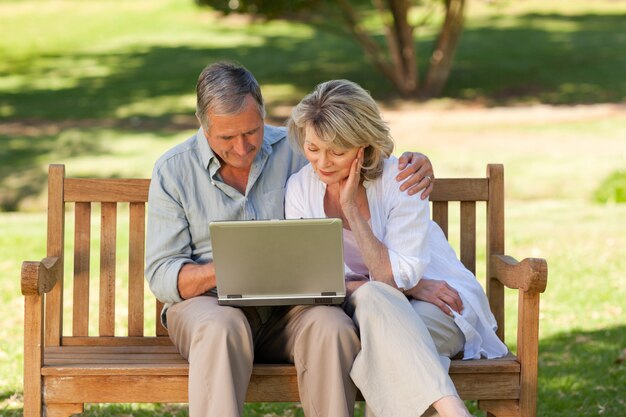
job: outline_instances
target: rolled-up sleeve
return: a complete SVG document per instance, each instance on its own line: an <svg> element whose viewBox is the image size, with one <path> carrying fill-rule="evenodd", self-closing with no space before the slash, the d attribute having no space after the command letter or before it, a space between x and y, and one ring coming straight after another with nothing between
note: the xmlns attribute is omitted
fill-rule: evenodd
<svg viewBox="0 0 626 417"><path fill-rule="evenodd" d="M178 275L181 268L184 264L194 262L191 258L192 250L188 221L178 195L176 184L168 183L168 179L161 175L157 167L155 167L149 189L145 276L152 291L159 300L166 303L182 302L178 289Z"/></svg>
<svg viewBox="0 0 626 417"><path fill-rule="evenodd" d="M411 196L404 192L393 189L391 198L386 203L391 205L385 228L383 242L388 250L394 280L399 289L409 289L414 287L423 275L430 261L430 252L428 235L430 225L428 200L422 200L419 194Z"/></svg>

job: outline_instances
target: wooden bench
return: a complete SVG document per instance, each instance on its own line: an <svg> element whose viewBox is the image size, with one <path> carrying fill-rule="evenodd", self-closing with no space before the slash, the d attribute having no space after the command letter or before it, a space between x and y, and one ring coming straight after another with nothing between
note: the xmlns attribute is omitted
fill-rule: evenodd
<svg viewBox="0 0 626 417"><path fill-rule="evenodd" d="M145 289L144 276L145 209L149 185L149 179L98 179L66 178L64 165L50 165L48 191L47 257L40 261L23 263L21 277L22 292L25 297L24 334L24 415L54 417L82 413L85 403L170 403L187 402L188 364L177 352L158 318L161 307ZM477 230L486 229L486 288L492 310L499 324L498 336L504 340L504 286L519 290L517 326L517 354L494 360L452 360L450 374L462 398L478 401L479 407L496 416L534 416L536 411L539 303L539 294L545 290L547 279L547 265L544 259L526 259L519 263L504 254L504 200L503 169L502 165L488 165L486 178L454 179L438 179L431 197L434 218L448 236L450 207L460 206L459 220L450 221L450 225L460 223L460 258L467 268L476 272ZM247 396L249 402L299 402L295 369L289 364L255 365ZM129 213L128 248L116 249L119 214ZM64 274L65 247L73 261L73 273ZM486 214L486 223L477 225L477 208ZM70 218L68 230L73 229L73 239L65 239L66 217ZM146 295L155 308L143 309ZM123 334L119 334L120 316L126 322ZM64 297L64 276L67 288L72 297ZM63 329L64 314L72 327ZM120 259L127 260L128 267L119 268ZM92 262L99 265L99 272L91 269ZM143 323L156 323L148 329ZM90 299L90 290L98 295Z"/></svg>

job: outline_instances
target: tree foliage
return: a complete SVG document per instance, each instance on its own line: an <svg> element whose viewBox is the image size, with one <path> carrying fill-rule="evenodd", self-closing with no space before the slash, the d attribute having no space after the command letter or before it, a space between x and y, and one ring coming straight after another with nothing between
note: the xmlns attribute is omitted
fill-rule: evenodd
<svg viewBox="0 0 626 417"><path fill-rule="evenodd" d="M344 28L359 44L376 69L391 81L401 95L408 98L420 97L425 98L439 96L442 92L451 71L454 56L463 26L464 14L466 0L271 0L195 0L200 4L208 5L226 14L235 13L244 13L268 19L284 18L298 20L333 28ZM436 13L442 13L444 17L427 65L424 80L420 79L419 65L416 52L415 31L417 26ZM373 12L379 15L383 24L385 33L384 42L379 42L373 33L364 26L365 16ZM426 11L419 22L415 21L413 10L417 6Z"/></svg>

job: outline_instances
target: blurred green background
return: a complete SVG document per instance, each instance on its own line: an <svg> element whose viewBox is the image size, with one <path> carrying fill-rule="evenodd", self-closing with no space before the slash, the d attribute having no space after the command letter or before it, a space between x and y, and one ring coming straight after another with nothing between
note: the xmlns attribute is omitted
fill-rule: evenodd
<svg viewBox="0 0 626 417"><path fill-rule="evenodd" d="M220 59L233 59L247 66L259 79L267 102L269 122L282 123L293 105L319 82L332 78L349 78L369 89L382 107L400 151L411 149L427 153L433 162L437 176L482 176L487 163L504 163L507 192L507 253L517 257L546 257L549 264L549 286L542 298L538 416L624 416L626 337L626 203L626 142L626 0L468 1L466 24L444 97L424 103L401 101L389 83L371 68L354 41L301 23L252 21L244 16L223 17L188 0L0 1L0 416L21 416L23 303L19 290L20 262L45 257L45 197L47 164L65 163L68 176L148 177L159 154L194 133L195 80L205 64ZM90 405L86 415L187 415L185 406L131 405ZM246 416L302 416L297 404L253 404L246 407ZM430 25L419 30L418 53L426 58L437 29ZM510 321L506 330L508 344L514 349L515 323ZM516 298L507 294L507 315L515 314ZM127 244L122 232L119 245Z"/></svg>

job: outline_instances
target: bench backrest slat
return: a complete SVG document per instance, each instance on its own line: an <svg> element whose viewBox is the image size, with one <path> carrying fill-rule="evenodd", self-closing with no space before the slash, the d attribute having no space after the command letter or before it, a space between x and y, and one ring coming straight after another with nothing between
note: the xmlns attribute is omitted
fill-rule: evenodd
<svg viewBox="0 0 626 417"><path fill-rule="evenodd" d="M90 262L91 242L91 203L87 202L81 202L75 204L75 225L74 250L73 321L72 334L75 336L88 336L89 318Z"/></svg>
<svg viewBox="0 0 626 417"><path fill-rule="evenodd" d="M64 183L65 169L64 165L51 165L49 168L48 187L48 216L47 239L47 257L58 257L63 260L64 251L65 221L64 188ZM62 333L63 282L61 281L46 295L45 306L45 313L44 346L59 346ZM63 262L61 262L61 276L63 276Z"/></svg>
<svg viewBox="0 0 626 417"><path fill-rule="evenodd" d="M439 225L443 232L447 239L448 237L448 219L449 215L448 210L448 201L436 201L432 203L432 219Z"/></svg>
<svg viewBox="0 0 626 417"><path fill-rule="evenodd" d="M65 190L64 201L69 202L146 202L148 197L149 179L97 179L65 178Z"/></svg>
<svg viewBox="0 0 626 417"><path fill-rule="evenodd" d="M476 274L476 202L472 201L461 201L460 206L460 259L464 266L474 274Z"/></svg>
<svg viewBox="0 0 626 417"><path fill-rule="evenodd" d="M492 164L487 166L487 175L489 183L489 198L487 204L487 251L486 255L487 263L487 277L493 276L490 270L491 266L490 260L492 255L498 254L503 255L505 250L504 233L505 233L504 220L504 170L503 165L496 164ZM488 278L486 284L486 290L492 312L498 324L497 334L500 339L504 341L504 287L502 283L496 279Z"/></svg>
<svg viewBox="0 0 626 417"><path fill-rule="evenodd" d="M101 231L100 254L99 319L99 336L114 336L115 322L115 309L116 255L117 221L117 203L106 202L101 204Z"/></svg>
<svg viewBox="0 0 626 417"><path fill-rule="evenodd" d="M50 166L48 256L63 256L65 205L74 206L74 259L72 320L71 335L63 335L62 322L63 287L59 284L46 297L46 346L56 346L60 344L85 345L103 343L118 345L142 343L142 337L150 334L144 326L145 321L156 323L152 334L162 343L168 345L167 331L160 323L160 314L163 304L153 299L155 310L145 311L146 297L144 274L146 207L150 179L96 179L64 178L64 166ZM457 221L449 219L451 207L459 202L460 259L467 268L476 274L477 216L477 202L487 201L487 260L492 253L504 253L503 171L501 166L489 166L487 178L455 179L437 179L431 198L432 204L432 217L441 227L447 237L457 235L449 230ZM98 254L91 254L93 234L98 235L92 217L100 211L99 293L97 308L92 307L91 312L99 317L90 317L90 290L91 273ZM499 336L503 337L504 302L503 289L488 279L486 285L491 308L499 324ZM126 207L128 207L128 275L127 288L120 288L127 283L124 278L125 248L117 254L118 222L123 225ZM127 313L127 332L116 334L116 315L122 316ZM90 337L90 322L93 318L97 324L97 335L116 337L101 339ZM121 291L127 291L128 303L123 306L118 300L116 309L116 296L120 297ZM121 229L119 239L127 232ZM118 316L117 325L123 325Z"/></svg>
<svg viewBox="0 0 626 417"><path fill-rule="evenodd" d="M489 198L489 181L485 178L444 178L444 179L435 179L436 185L428 199L433 202L442 201L487 201Z"/></svg>
<svg viewBox="0 0 626 417"><path fill-rule="evenodd" d="M161 320L161 314L164 304L158 300L157 299L156 306L156 335L159 336L168 336L168 332L166 328L162 325Z"/></svg>
<svg viewBox="0 0 626 417"><path fill-rule="evenodd" d="M128 311L128 336L143 336L144 308L144 261L145 247L144 243L145 237L145 204L137 202L135 203L130 203L129 246L129 300Z"/></svg>

